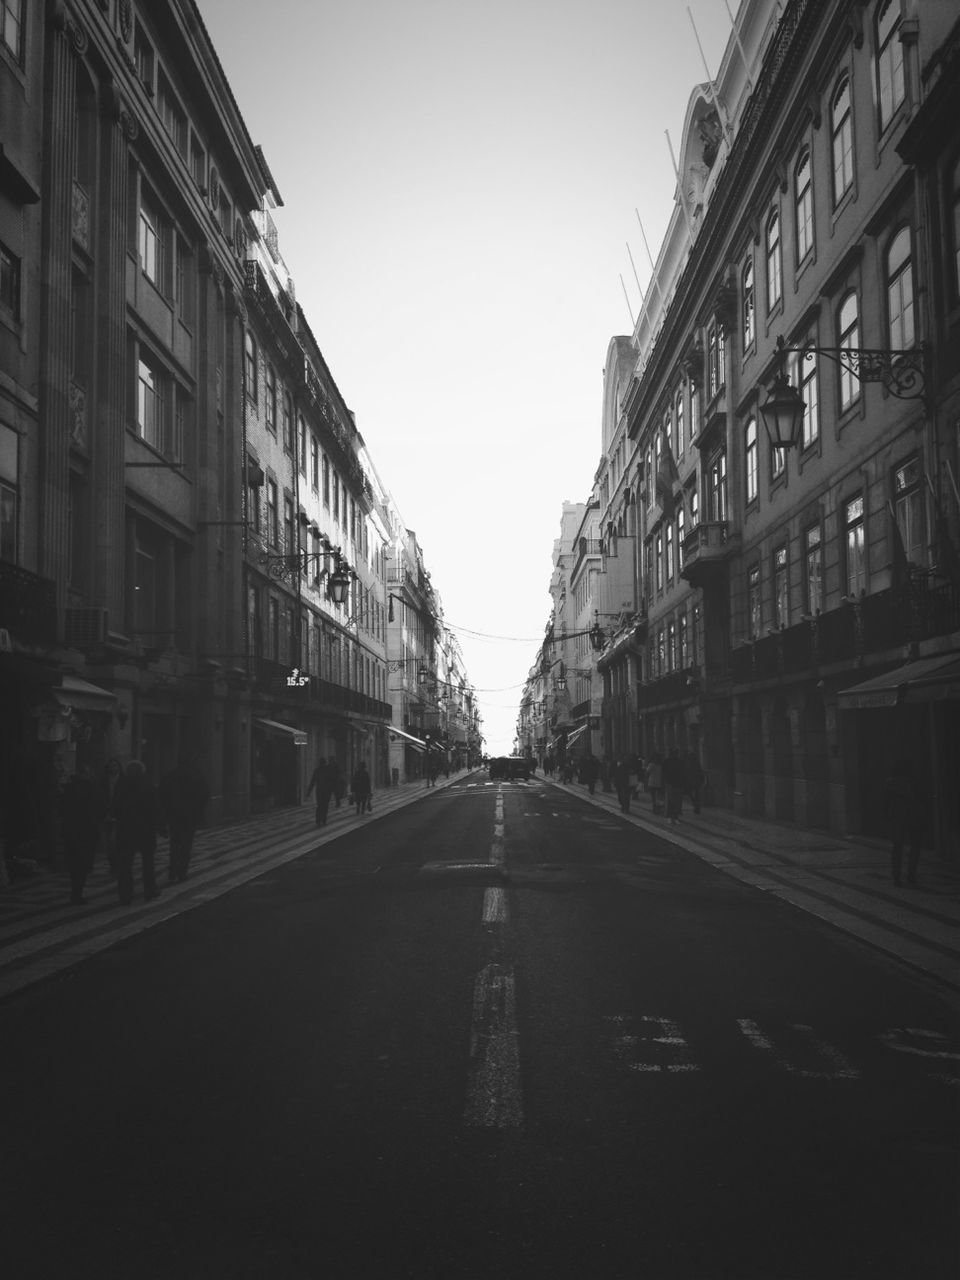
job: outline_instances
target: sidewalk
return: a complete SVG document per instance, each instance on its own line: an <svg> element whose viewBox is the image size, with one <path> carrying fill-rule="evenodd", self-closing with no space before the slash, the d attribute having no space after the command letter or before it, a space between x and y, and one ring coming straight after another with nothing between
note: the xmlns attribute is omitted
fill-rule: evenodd
<svg viewBox="0 0 960 1280"><path fill-rule="evenodd" d="M438 779L435 789L420 781L383 789L373 794L373 812L359 816L345 798L338 809L332 801L326 827L315 826L313 804L275 810L197 832L188 880L181 884L166 884L167 840L159 840L156 864L161 896L148 904L138 897L131 906L119 905L116 884L100 852L84 891L85 903L79 906L69 904L69 880L62 862L0 889L0 999L67 968L119 942L169 920L263 874L267 870L300 857L456 782L463 773ZM140 893L139 858L135 867L135 889Z"/></svg>
<svg viewBox="0 0 960 1280"><path fill-rule="evenodd" d="M552 782L555 787L575 795L698 856L721 871L812 914L956 991L960 991L960 868L951 867L931 853L921 856L917 887L893 885L888 846L853 840L825 831L800 829L791 825L738 816L729 811L709 808L695 815L685 797L684 813L677 826L653 812L649 795L631 800L631 814L622 815L616 795L599 790L591 797L585 784Z"/></svg>

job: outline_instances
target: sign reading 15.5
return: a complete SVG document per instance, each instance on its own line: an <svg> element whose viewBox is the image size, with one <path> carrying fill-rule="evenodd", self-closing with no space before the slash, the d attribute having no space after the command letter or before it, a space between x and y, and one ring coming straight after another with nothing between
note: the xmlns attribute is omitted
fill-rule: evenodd
<svg viewBox="0 0 960 1280"><path fill-rule="evenodd" d="M286 679L286 683L288 687L303 687L309 683L309 677L305 674L301 674L299 668L293 668L292 672Z"/></svg>

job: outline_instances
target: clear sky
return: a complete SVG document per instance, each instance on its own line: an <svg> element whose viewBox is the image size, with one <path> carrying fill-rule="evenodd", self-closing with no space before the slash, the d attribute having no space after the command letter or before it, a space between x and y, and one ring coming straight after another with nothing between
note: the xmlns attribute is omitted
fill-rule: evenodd
<svg viewBox="0 0 960 1280"><path fill-rule="evenodd" d="M601 454L602 370L610 337L632 331L620 275L636 312L639 300L627 243L645 289L650 271L634 209L638 210L655 258L672 209L675 181L665 130L677 154L689 93L707 77L685 3L680 0L276 0L255 12L233 0L197 0L253 141L261 145L285 204L276 214L280 244L301 305L376 465L408 528L414 529L479 699L488 749L497 754L512 749L521 690L549 617L551 558L563 501L585 501ZM715 77L731 28L724 0L689 0L710 73Z"/></svg>

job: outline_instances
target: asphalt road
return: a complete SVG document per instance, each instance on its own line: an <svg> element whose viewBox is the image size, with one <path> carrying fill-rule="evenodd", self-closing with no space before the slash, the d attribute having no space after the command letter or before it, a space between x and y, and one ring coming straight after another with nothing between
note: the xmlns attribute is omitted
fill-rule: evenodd
<svg viewBox="0 0 960 1280"><path fill-rule="evenodd" d="M0 1267L5 1277L324 1280L568 1277L580 1280L845 1280L955 1277L960 1256L960 1007L946 994L784 903L731 880L684 852L539 782L485 785L479 773L123 944L0 1004L3 1118Z"/></svg>

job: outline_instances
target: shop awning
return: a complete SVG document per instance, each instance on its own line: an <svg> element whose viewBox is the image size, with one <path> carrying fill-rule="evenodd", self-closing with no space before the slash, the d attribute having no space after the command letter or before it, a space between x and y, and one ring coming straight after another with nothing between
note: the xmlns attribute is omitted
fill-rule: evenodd
<svg viewBox="0 0 960 1280"><path fill-rule="evenodd" d="M918 703L948 699L960 699L960 655L953 653L911 662L839 692L839 705L841 710L853 710L892 707L906 703Z"/></svg>
<svg viewBox="0 0 960 1280"><path fill-rule="evenodd" d="M76 711L91 711L111 714L114 710L117 700L115 694L74 676L63 675L60 685L51 687L50 692L53 697L61 706Z"/></svg>
<svg viewBox="0 0 960 1280"><path fill-rule="evenodd" d="M399 729L394 727L389 730L390 736L401 738L408 742L417 750L422 752L426 752L428 748L426 743L422 740Z"/></svg>
<svg viewBox="0 0 960 1280"><path fill-rule="evenodd" d="M260 728L267 732L290 737L295 747L307 747L308 739L305 731L283 723L258 718L254 720L254 726Z"/></svg>
<svg viewBox="0 0 960 1280"><path fill-rule="evenodd" d="M586 731L588 727L585 723L568 734L566 744L568 748L582 736Z"/></svg>

